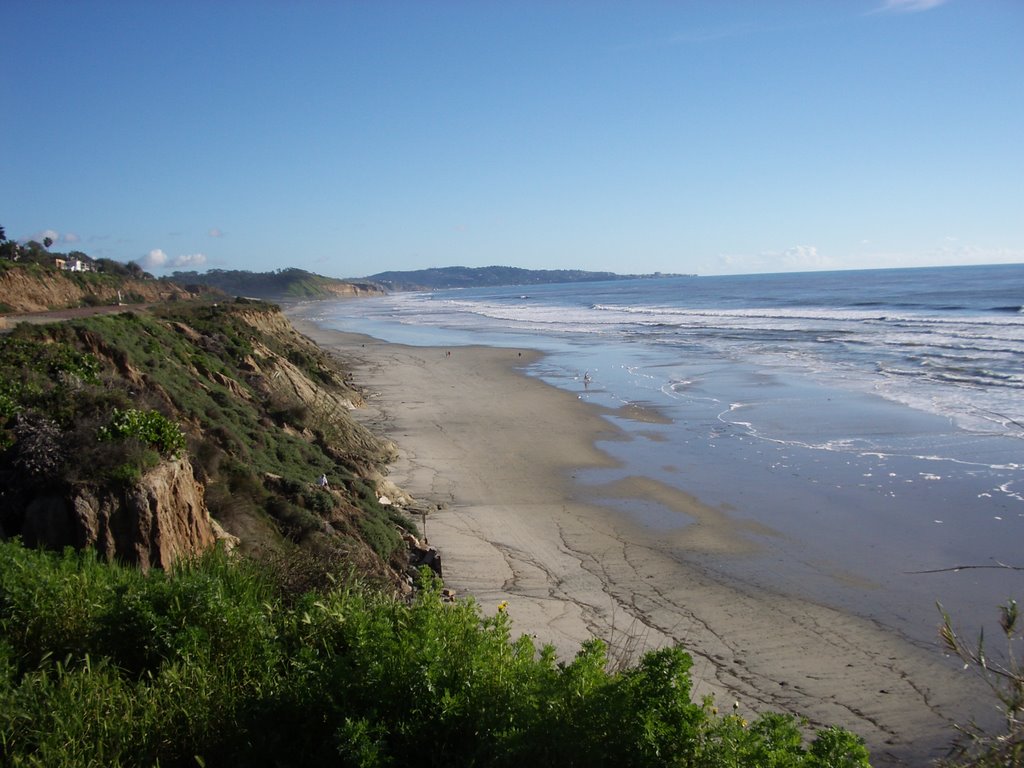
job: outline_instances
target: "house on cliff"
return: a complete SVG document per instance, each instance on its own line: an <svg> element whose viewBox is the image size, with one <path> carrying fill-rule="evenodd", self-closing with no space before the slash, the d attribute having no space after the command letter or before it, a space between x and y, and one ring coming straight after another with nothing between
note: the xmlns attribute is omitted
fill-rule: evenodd
<svg viewBox="0 0 1024 768"><path fill-rule="evenodd" d="M75 272L92 272L96 271L95 263L91 258L84 254L79 252L73 252L66 257L55 257L54 260L55 267L60 270Z"/></svg>

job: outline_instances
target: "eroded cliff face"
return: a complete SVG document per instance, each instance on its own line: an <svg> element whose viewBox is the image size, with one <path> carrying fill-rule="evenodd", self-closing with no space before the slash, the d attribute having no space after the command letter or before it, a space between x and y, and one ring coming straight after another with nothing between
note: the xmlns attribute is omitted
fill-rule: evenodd
<svg viewBox="0 0 1024 768"><path fill-rule="evenodd" d="M387 294L380 286L370 283L363 283L348 282L323 287L325 292L340 298L346 298L370 296L379 296Z"/></svg>
<svg viewBox="0 0 1024 768"><path fill-rule="evenodd" d="M88 301L103 304L117 304L119 289L122 297L132 294L149 302L190 298L190 294L182 287L166 281L146 280L129 280L105 283L98 280L77 279L65 273L54 270L34 270L11 269L0 272L0 302L8 307L9 312L37 312L55 309L77 307Z"/></svg>
<svg viewBox="0 0 1024 768"><path fill-rule="evenodd" d="M65 494L46 494L36 497L26 508L21 534L27 545L58 549L66 546L95 549L103 558L136 565L145 570L152 568L171 568L180 558L193 556L211 549L221 539L230 547L237 542L212 521L204 500L203 487L196 479L188 458L183 458L163 463L149 472L137 483L120 491L80 488Z"/></svg>
<svg viewBox="0 0 1024 768"><path fill-rule="evenodd" d="M222 302L182 302L57 325L20 327L12 337L5 377L15 384L16 410L0 422L0 536L20 536L31 547L93 549L105 558L148 568L168 568L225 540L238 546L241 554L273 560L300 551L331 568L343 564L376 581L405 589L408 560L399 532L407 530L415 502L386 480L386 464L395 458L396 447L350 416L364 401L343 365L296 330L276 306L240 299ZM156 413L181 429L190 459L167 460L168 453L143 430L98 447L98 433L126 403L141 413ZM139 465L140 449L166 457L130 488L118 483L116 470ZM40 365L25 364L23 345L34 346ZM317 484L320 475L330 478L328 490ZM99 372L91 379L86 361Z"/></svg>
<svg viewBox="0 0 1024 768"><path fill-rule="evenodd" d="M310 377L308 373L264 344L256 344L255 355L263 362L258 364L251 356L242 365L250 374L249 381L254 390L265 396L286 396L303 405L319 418L322 427L328 421L334 431L340 432L346 445L356 449L358 454L370 460L363 468L369 472L370 464L387 464L397 457L397 448L391 441L372 432L351 418L337 418L339 414L366 406L363 395L344 378L332 373L333 387L327 387ZM320 350L310 339L298 332L282 311L253 311L240 313L241 318L268 339L274 339L292 349L305 350L312 354L320 354Z"/></svg>

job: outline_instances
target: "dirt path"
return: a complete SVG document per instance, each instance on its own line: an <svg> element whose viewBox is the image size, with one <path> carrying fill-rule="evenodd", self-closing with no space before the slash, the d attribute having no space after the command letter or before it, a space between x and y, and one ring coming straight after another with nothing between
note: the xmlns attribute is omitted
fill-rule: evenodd
<svg viewBox="0 0 1024 768"><path fill-rule="evenodd" d="M73 308L54 310L42 312L6 314L0 316L0 332L7 332L20 323L43 324L99 315L114 314L125 312L145 312L155 305L151 304L119 305Z"/></svg>

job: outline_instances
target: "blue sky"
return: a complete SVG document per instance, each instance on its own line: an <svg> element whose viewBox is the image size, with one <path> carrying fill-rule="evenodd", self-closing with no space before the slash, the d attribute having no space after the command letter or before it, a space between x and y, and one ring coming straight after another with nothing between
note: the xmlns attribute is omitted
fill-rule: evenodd
<svg viewBox="0 0 1024 768"><path fill-rule="evenodd" d="M340 277L454 264L713 274L1024 261L1024 3L1019 0L736 0L660 2L443 2L242 2L6 1L1 12L0 85L6 115L0 122L0 222L12 239L54 237L54 249L141 263L157 275L178 269L304 269Z"/></svg>

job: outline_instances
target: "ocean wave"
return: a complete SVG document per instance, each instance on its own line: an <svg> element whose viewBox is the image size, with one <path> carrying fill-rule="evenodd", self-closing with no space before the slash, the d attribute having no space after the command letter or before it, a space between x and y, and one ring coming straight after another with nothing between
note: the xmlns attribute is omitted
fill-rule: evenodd
<svg viewBox="0 0 1024 768"><path fill-rule="evenodd" d="M1024 317L1010 282L988 279L980 289L961 280L934 282L929 291L921 287L915 273L915 283L896 292L881 284L883 300L870 294L879 287L835 283L831 294L760 290L780 283L725 280L717 297L710 292L711 281L691 282L670 292L653 283L639 283L625 291L604 289L596 295L589 286L567 286L525 298L513 289L474 296L469 293L395 295L389 302L403 322L491 334L508 332L584 341L591 335L598 343L619 340L668 360L689 360L698 355L785 370L827 381L837 386L878 394L918 409L948 417L969 430L988 431L1004 429L1018 437L1024 436L1022 406L1014 402L1024 387ZM663 389L677 397L692 387L668 385ZM1008 414L999 424L986 411ZM749 283L746 294L734 292L739 283ZM697 289L708 291L698 297L691 294Z"/></svg>
<svg viewBox="0 0 1024 768"><path fill-rule="evenodd" d="M662 305L627 305L593 304L591 308L598 312L619 313L625 316L637 315L670 318L682 318L688 321L705 321L709 319L716 322L758 319L772 321L782 320L824 322L869 322L911 325L1005 326L1024 330L1024 317L1006 317L1005 314L1021 314L1020 307L990 310L999 314L959 314L947 316L936 315L925 312L916 313L880 312L859 309L819 308L802 307L780 308L751 307L745 308L693 308Z"/></svg>

